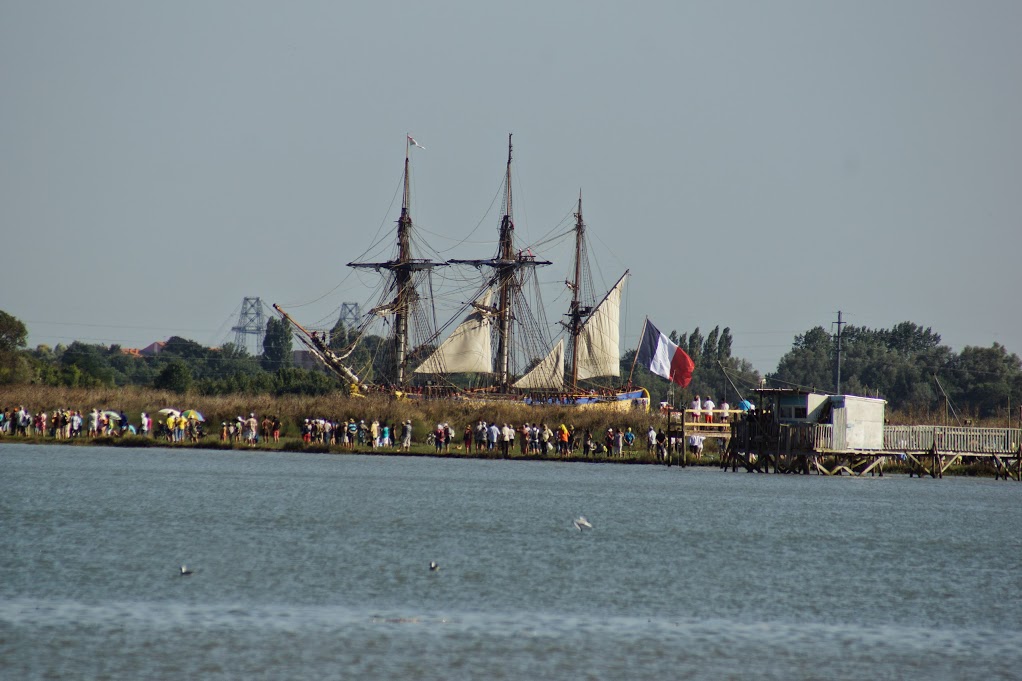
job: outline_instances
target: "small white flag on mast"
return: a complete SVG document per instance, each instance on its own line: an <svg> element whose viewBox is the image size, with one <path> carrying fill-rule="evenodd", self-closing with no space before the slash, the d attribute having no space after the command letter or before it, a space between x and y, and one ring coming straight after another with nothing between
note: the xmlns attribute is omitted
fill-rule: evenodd
<svg viewBox="0 0 1022 681"><path fill-rule="evenodd" d="M421 149L425 150L425 147L421 145L409 134L407 136L408 140L412 145Z"/></svg>

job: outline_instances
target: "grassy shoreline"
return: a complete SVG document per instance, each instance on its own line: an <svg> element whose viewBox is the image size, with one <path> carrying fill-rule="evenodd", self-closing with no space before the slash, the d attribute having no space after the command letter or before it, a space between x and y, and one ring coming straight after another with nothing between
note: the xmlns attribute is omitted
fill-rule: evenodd
<svg viewBox="0 0 1022 681"><path fill-rule="evenodd" d="M451 451L438 453L432 445L414 444L408 452L396 447L376 448L356 446L354 450L347 450L341 445L328 445L320 443L306 443L298 437L282 437L279 442L260 442L254 445L243 443L222 442L216 437L208 436L197 442L169 442L159 438L128 435L124 436L81 437L68 439L56 439L45 436L0 436L0 452L3 444L55 445L74 447L96 446L102 447L150 448L277 453L294 453L396 457L401 456L450 459L502 460L499 450L475 451L467 452L459 447L452 447ZM523 454L516 448L506 460L514 461L583 463L630 465L649 465L666 466L665 462L648 453L641 447L635 447L619 457L602 454L586 456L578 452L565 456L555 455ZM992 478L996 475L993 467L982 463L952 465L943 475L950 477L977 477ZM697 460L686 454L686 462L681 464L678 453L672 456L671 466L678 467L720 468L720 458L714 451ZM883 475L909 475L910 467L896 462L888 462L883 469Z"/></svg>
<svg viewBox="0 0 1022 681"><path fill-rule="evenodd" d="M339 393L314 397L307 396L237 395L223 396L183 395L143 388L74 388L27 385L4 386L0 394L0 409L22 406L33 412L68 408L89 412L92 408L122 410L128 415L130 423L137 425L144 410L156 420L160 408L195 409L205 415L207 436L197 443L173 443L151 437L129 436L60 440L38 436L0 436L0 445L6 442L77 445L301 452L311 453L427 456L443 458L500 458L499 452L467 452L458 448L465 425L481 421L516 424L545 423L555 430L560 423L574 426L579 437L588 429L599 440L608 428L621 429L629 427L636 433L636 444L620 458L603 454L584 456L577 451L569 456L522 455L516 447L510 460L665 465L645 451L644 434L651 425L657 430L665 425L664 418L656 412L618 412L558 406L531 406L516 402L496 402L483 403L441 400L399 400L385 394L354 398ZM375 449L364 447L347 450L340 445L306 444L298 436L304 418L326 418L338 421L352 419L394 424L412 419L414 444L408 453L395 448ZM281 443L261 442L254 447L239 443L224 443L219 440L220 423L248 414L279 416L283 424ZM451 452L439 454L425 440L437 423L450 423L455 435ZM952 466L945 474L994 477L993 468L977 464ZM719 455L709 440L702 460L689 459L686 466L719 467ZM884 466L885 473L909 473L909 468L892 461Z"/></svg>

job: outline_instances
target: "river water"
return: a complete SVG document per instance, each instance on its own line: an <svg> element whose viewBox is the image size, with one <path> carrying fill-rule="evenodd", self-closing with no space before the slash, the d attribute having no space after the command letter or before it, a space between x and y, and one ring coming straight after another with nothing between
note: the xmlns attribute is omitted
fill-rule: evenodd
<svg viewBox="0 0 1022 681"><path fill-rule="evenodd" d="M1022 679L1022 534L1019 530L1022 485L989 479L843 478L767 475L650 466L1 444L0 460L0 677L7 679L295 679L299 678L426 679ZM571 522L584 514L594 527L580 532Z"/></svg>

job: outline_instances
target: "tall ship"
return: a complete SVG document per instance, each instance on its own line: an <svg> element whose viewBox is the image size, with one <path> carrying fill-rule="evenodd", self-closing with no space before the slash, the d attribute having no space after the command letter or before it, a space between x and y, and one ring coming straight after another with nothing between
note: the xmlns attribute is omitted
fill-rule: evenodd
<svg viewBox="0 0 1022 681"><path fill-rule="evenodd" d="M388 261L348 263L349 267L374 270L385 277L378 298L354 329L345 329L339 340L308 331L276 304L273 308L292 326L299 341L347 384L352 394L386 390L403 397L475 400L514 400L528 403L649 409L649 394L641 387L613 385L621 375L620 316L622 292L629 273L626 269L609 290L597 292L593 280L580 192L573 225L574 259L564 284L571 296L567 311L557 325L547 323L537 271L553 265L517 239L513 212L512 175L513 148L509 134L506 169L501 190L501 207L496 251L490 258L437 260L418 256L413 247L418 240L410 213L409 169L412 138L408 137L404 164L402 209L397 224L395 252ZM450 319L440 323L436 312L437 270L470 268L477 283L460 289L465 299ZM370 335L370 326L383 319L387 337ZM372 359L359 347L368 343L373 346Z"/></svg>

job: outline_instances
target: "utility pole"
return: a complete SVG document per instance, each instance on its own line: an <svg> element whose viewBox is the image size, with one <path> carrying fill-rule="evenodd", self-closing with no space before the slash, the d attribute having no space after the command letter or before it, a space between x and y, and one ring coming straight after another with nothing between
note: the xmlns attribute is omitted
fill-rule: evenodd
<svg viewBox="0 0 1022 681"><path fill-rule="evenodd" d="M836 351L836 394L841 395L841 365L842 343L842 326L846 323L842 321L842 312L838 310L837 329L837 333L836 337L837 341Z"/></svg>

